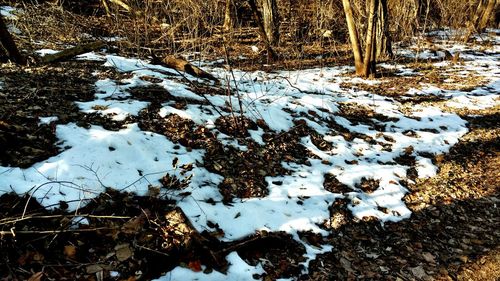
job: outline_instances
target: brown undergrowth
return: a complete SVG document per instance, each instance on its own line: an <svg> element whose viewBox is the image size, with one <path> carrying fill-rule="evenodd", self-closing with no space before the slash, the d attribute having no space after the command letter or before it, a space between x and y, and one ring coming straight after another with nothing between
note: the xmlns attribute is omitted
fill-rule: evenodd
<svg viewBox="0 0 500 281"><path fill-rule="evenodd" d="M163 177L161 187L151 187L148 197L108 190L76 212L66 212L64 203L47 210L23 195L7 194L0 196L0 253L0 274L1 278L23 280L40 276L60 280L98 280L106 274L119 273L114 279L153 279L179 265L198 271L204 264L210 270L224 271L227 265L224 258L228 250L237 250L240 256L250 264L267 261L264 265L267 274L259 277L268 280L293 277L302 280L493 280L500 276L499 261L499 191L500 181L498 107L485 110L475 111L451 109L469 122L470 131L448 154L435 156L433 161L440 168L437 177L406 184L410 192L404 200L413 212L412 217L401 222L384 224L370 219L357 221L352 218L348 209L348 200L337 199L330 208L331 219L323 226L332 232L326 239L309 233L301 233L299 238L311 245L330 244L334 249L312 261L307 275L302 273L305 248L288 235L281 233L259 233L243 242L223 243L218 239L223 234L217 224L209 223L207 232L197 234L185 221L168 194L173 190L182 190L187 182L183 178ZM318 148L327 150L332 148L302 122L297 123L291 131L283 133L272 132L262 121L253 122L237 115L217 118L215 127L248 148L246 152L225 145L209 130L177 115L159 116L158 110L165 102L178 109L204 102L176 98L161 87L136 88L129 91L135 99L151 103L139 116L118 122L97 114L82 114L73 102L93 100L95 79L111 78L116 79L126 78L127 73L119 73L102 68L98 62L69 61L48 66L32 66L21 68L6 64L1 66L0 115L0 162L2 166L26 167L55 155L63 148L56 146L55 125L74 122L81 126L99 125L116 131L129 123L138 122L141 129L161 134L188 149L206 149L203 166L224 178L219 187L225 204L241 198L261 197L267 194L266 177L289 173L280 163L292 162L308 165L307 159L312 157L300 143L300 138L308 135ZM234 55L233 66L249 70L299 69L312 66L319 67L343 64L350 60L349 49L331 42L301 46L286 43L279 48L282 60L276 64L268 64L264 55L252 53L250 46L259 42L255 31L251 28L246 42L229 45L229 52ZM485 83L475 76L462 79L424 62L416 63L406 60L406 66L423 75L401 77L390 71L381 72L382 84L374 85L345 83L343 87L369 91L398 100L407 108L417 104L442 105L443 98L438 96L415 96L409 99L399 99L411 87L431 84L450 89L466 90ZM82 41L79 18L54 9L52 13L53 29L31 34L31 38L21 38L20 45L29 52L40 47L64 47L64 43ZM376 127L389 120L369 109L346 103L341 105L339 114L354 123L358 122ZM332 175L324 175L324 188L331 192L348 193L352 189L343 185ZM372 143L376 140L332 123L331 127L348 141L358 137ZM27 28L43 27L42 11L29 10L33 17L19 23ZM147 57L150 53L129 42L114 50L137 55ZM247 139L248 130L262 128L265 147ZM97 37L113 35L103 19L99 28L86 31ZM377 188L379 182L366 179L355 187L368 193ZM218 42L209 47L208 57L222 57L220 37L215 37ZM43 114L59 117L57 121L47 125L38 125L38 118ZM414 165L415 159L406 154L395 161L408 166ZM209 87L192 86L194 91L201 91L205 94L222 94ZM42 39L48 42L36 46L29 42ZM91 74L96 68L100 70L99 77ZM87 27L93 22L81 22ZM61 33L69 25L67 32Z"/></svg>

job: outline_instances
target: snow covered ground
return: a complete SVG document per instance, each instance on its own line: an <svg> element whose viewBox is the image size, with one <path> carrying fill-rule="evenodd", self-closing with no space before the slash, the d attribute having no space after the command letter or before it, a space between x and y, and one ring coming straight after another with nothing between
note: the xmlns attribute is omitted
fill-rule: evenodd
<svg viewBox="0 0 500 281"><path fill-rule="evenodd" d="M15 167L0 167L0 193L14 191L20 194L28 193L45 206L57 207L60 201L67 201L73 211L108 187L144 194L148 193L148 184L159 185L159 179L168 173L182 178L179 171L172 166L172 159L179 158L179 165L192 164L195 168L184 176L192 175L190 186L178 193L188 191L192 194L186 197L169 191L198 230L209 229L207 221L217 223L224 232L223 240L230 241L252 234L259 230L284 231L291 234L306 247L308 262L318 254L329 250L330 246L314 247L300 240L298 231L311 231L327 235L327 231L318 226L330 218L328 208L336 199L347 198L351 202L349 209L357 219L369 216L377 218L382 222L403 220L412 214L401 199L408 191L402 184L410 167L397 163L396 159L406 153L416 157L416 168L419 177L432 177L438 171L427 155L445 153L467 132L466 122L457 115L445 112L436 107L416 105L408 112L394 99L364 91L345 90L339 85L343 82L379 83L347 76L352 67L335 67L271 73L234 71L235 81L226 70L206 64L205 69L225 81L236 82L242 104L243 112L239 109L237 96L208 95L202 96L191 91L187 84L171 78L179 74L171 70L136 59L107 54L88 53L78 58L82 60L97 60L109 67L132 74L131 78L115 81L110 79L100 80L95 84L96 92L94 101L77 103L82 112L97 112L118 121L123 120L128 116L135 116L150 103L135 100L128 90L134 87L156 84L167 90L171 95L197 101L209 100L223 115L230 115L226 109L231 105L234 112L255 121L262 118L272 131L280 133L291 130L297 121L302 120L333 147L327 152L315 146L310 137L301 138L302 145L318 157L309 159L309 165L287 162L282 163L292 174L266 178L269 194L262 198L236 199L229 205L225 205L217 187L223 180L222 176L210 172L203 167L204 150L189 150L159 134L140 130L136 123L118 131L110 131L98 126L85 129L73 123L57 125L56 132L62 152L27 169ZM490 82L482 87L467 92L446 90L426 85L410 91L404 95L438 95L448 100L447 106L477 109L498 106L500 94L498 37L493 37L496 43L491 48L480 51L467 46L454 45L452 51L463 53L464 64L453 65L449 62L438 62L456 71L484 76ZM159 280L253 280L252 276L263 272L262 266L249 266L234 252L226 257L231 264L226 275L215 271L208 274L177 267ZM211 105L189 104L185 109L177 109L172 102L165 102L159 112L163 118L173 113L204 126L225 141L225 145L231 145L241 150L248 149L236 140L220 132L214 124L219 115ZM346 103L371 110L389 119L354 123L339 115L340 106ZM353 191L343 194L328 192L323 186L324 174L331 174ZM380 182L378 188L372 192L365 192L358 187L363 179L372 179ZM345 139L332 124L336 124L352 132L370 138ZM264 147L263 128L250 131L250 138ZM410 69L400 66L386 65L400 69L400 75L419 75ZM45 117L40 119L41 123L57 122L57 118ZM142 76L157 77L160 82L143 81ZM412 56L412 52L404 51L403 55Z"/></svg>

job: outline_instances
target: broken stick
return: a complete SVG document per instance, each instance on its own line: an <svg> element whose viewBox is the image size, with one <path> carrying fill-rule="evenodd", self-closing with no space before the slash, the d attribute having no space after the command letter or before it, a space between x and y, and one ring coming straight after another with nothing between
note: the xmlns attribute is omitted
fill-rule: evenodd
<svg viewBox="0 0 500 281"><path fill-rule="evenodd" d="M170 68L187 73L193 76L210 80L215 82L219 82L218 79L211 74L193 65L187 61L182 58L177 57L169 55L163 58L159 63L164 66Z"/></svg>
<svg viewBox="0 0 500 281"><path fill-rule="evenodd" d="M46 55L41 58L42 63L50 63L54 62L63 61L85 53L97 50L105 46L105 43L101 41L93 42L76 46L68 49L66 49L56 53Z"/></svg>

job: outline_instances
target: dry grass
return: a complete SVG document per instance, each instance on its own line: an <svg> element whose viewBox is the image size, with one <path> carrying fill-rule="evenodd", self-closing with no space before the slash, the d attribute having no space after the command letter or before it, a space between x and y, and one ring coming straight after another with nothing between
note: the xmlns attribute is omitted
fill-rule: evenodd
<svg viewBox="0 0 500 281"><path fill-rule="evenodd" d="M23 33L16 37L22 41L22 49L29 51L43 47L60 48L55 42L62 45L75 44L83 41L107 38L121 38L114 43L120 50L141 57L155 55L196 53L211 57L220 57L224 55L223 46L229 47L232 55L243 55L253 60L257 58L257 65L264 64L259 55L251 53L250 46L256 45L262 50L257 29L246 1L235 1L238 19L233 29L228 32L223 32L224 10L225 0L172 0L168 1L148 0L127 0L130 12L108 1L108 14L100 0L82 2L74 0L46 1L26 1L0 1L0 5L12 5L23 9L26 15L13 22ZM336 62L330 58L337 57L343 62L345 57L344 46L347 42L347 31L344 14L341 2L336 0L319 1L315 0L278 0L278 5L280 20L281 41L277 50L282 61L301 60L325 64ZM396 40L404 40L428 30L445 26L455 28L464 27L468 17L475 9L477 1L434 0L420 1L421 6L416 5L417 1L404 1L388 0L391 36ZM364 22L366 18L366 0L352 0L357 21ZM293 69L302 67L292 63ZM320 55L325 59L315 59Z"/></svg>

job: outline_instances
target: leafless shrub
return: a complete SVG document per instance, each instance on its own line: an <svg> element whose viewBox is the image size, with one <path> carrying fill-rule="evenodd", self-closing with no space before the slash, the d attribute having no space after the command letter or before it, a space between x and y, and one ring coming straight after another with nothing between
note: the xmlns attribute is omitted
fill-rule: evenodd
<svg viewBox="0 0 500 281"><path fill-rule="evenodd" d="M144 53L146 49L150 49L158 51L162 51L171 53L175 51L189 51L191 52L202 51L207 47L207 39L216 34L223 21L223 3L215 0L201 1L190 0L186 1L176 0L165 1L151 0L140 1L135 0L127 2L131 8L129 12L124 12L122 8L118 6L113 6L112 14L109 18L109 25L116 36L124 38L134 47L139 54Z"/></svg>
<svg viewBox="0 0 500 281"><path fill-rule="evenodd" d="M121 0L129 6L129 10L108 0L96 0L82 1L72 0L44 1L27 0L23 1L0 1L0 3L22 6L28 16L20 17L16 24L24 36L32 42L41 40L49 42L76 43L98 37L119 37L120 50L128 50L136 56L161 55L180 53L217 53L223 55L221 46L225 44L232 47L227 40L244 45L255 44L259 42L257 29L246 1L234 1L237 19L234 28L227 35L223 29L225 0ZM278 0L278 6L281 23L280 28L281 35L280 50L282 57L293 58L303 58L306 51L315 48L331 52L337 43L342 44L347 42L347 30L341 0ZM478 0L465 1L447 0L388 0L389 20L391 35L395 41L403 40L429 30L443 27L460 28L464 27L477 7ZM361 23L366 22L366 0L352 0L355 20ZM360 24L358 33L364 33L364 25Z"/></svg>
<svg viewBox="0 0 500 281"><path fill-rule="evenodd" d="M23 13L27 16L22 16L17 20L16 25L21 31L23 35L28 37L33 42L39 41L58 42L65 44L79 42L91 31L82 23L88 21L88 20L78 15L66 11L55 5L45 4L37 7L26 5L23 9Z"/></svg>

